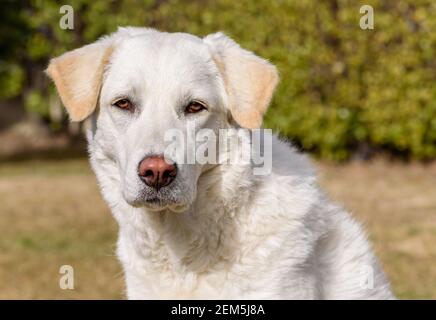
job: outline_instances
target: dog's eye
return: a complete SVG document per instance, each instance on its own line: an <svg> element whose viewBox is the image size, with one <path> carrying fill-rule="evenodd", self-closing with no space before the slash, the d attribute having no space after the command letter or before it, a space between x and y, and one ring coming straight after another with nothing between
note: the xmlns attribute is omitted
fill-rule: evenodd
<svg viewBox="0 0 436 320"><path fill-rule="evenodd" d="M132 110L133 108L133 106L131 102L127 99L121 99L117 101L113 104L113 105L121 109L128 110Z"/></svg>
<svg viewBox="0 0 436 320"><path fill-rule="evenodd" d="M203 110L206 110L206 106L201 102L197 101L191 101L187 107L186 105L185 112L188 113L195 113L199 112Z"/></svg>

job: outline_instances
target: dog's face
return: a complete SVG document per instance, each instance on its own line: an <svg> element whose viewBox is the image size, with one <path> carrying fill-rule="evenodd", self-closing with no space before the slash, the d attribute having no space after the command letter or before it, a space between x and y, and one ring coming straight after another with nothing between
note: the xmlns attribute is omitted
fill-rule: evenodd
<svg viewBox="0 0 436 320"><path fill-rule="evenodd" d="M100 97L100 111L97 128L106 142L105 147L116 160L120 173L123 195L128 204L160 208L166 206L183 208L194 200L196 192L196 184L203 167L199 164L186 164L182 156L179 161L170 155L163 157L168 151L171 141L164 138L172 131L182 133L185 138L190 123L195 123L195 130L206 128L217 129L226 125L225 98L224 87L217 68L206 45L199 39L192 36L169 34L157 37L153 35L128 38L119 43L112 55L110 65L105 74ZM186 144L187 148L179 152L188 153L191 145ZM147 183L147 168L149 177L152 183ZM164 160L175 168L165 166Z"/></svg>
<svg viewBox="0 0 436 320"><path fill-rule="evenodd" d="M52 60L47 72L53 79L72 120L81 120L93 113L98 105L97 124L93 139L97 142L107 161L111 161L117 167L121 193L126 202L134 206L144 206L157 210L169 208L175 211L182 210L191 204L196 196L198 178L211 164L187 161L189 154L195 154L195 145L189 137L206 128L217 134L219 129L235 126L255 128L260 125L278 78L275 67L244 49L222 34L215 34L202 39L191 35L179 33L163 33L149 29L127 28L97 42L65 54ZM183 135L183 145L174 152L174 132Z"/></svg>

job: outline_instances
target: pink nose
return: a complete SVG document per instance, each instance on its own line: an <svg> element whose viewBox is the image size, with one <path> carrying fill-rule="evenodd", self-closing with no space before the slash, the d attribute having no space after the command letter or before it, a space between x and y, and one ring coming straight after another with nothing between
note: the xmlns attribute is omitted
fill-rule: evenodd
<svg viewBox="0 0 436 320"><path fill-rule="evenodd" d="M138 174L143 182L149 186L159 190L159 189L168 185L173 181L177 174L177 169L174 164L170 164L166 162L163 156L151 156L143 159L139 164L138 170Z"/></svg>

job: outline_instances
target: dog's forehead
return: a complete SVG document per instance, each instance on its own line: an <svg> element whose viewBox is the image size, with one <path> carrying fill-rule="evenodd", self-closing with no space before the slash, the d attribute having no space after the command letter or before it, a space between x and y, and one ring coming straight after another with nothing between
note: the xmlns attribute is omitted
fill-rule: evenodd
<svg viewBox="0 0 436 320"><path fill-rule="evenodd" d="M111 69L115 69L117 73L121 74L134 72L146 74L149 79L161 76L167 77L174 76L178 78L184 77L188 79L192 77L202 77L214 71L210 69L213 65L211 54L206 44L199 38L188 34L178 33L150 33L126 38L119 42L116 47L111 62Z"/></svg>

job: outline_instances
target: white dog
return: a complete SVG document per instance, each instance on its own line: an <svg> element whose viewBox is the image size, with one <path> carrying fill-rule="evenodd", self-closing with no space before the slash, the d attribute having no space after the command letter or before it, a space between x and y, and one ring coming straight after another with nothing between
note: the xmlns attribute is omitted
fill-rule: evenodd
<svg viewBox="0 0 436 320"><path fill-rule="evenodd" d="M308 160L286 144L272 137L272 173L259 175L253 174L253 162L182 163L164 156L168 145L164 134L172 128L187 134L187 123L196 122L196 132L207 127L217 133L220 129L241 128L254 129L259 127L278 80L278 74L274 66L238 45L222 33L212 34L202 39L184 33L166 33L144 28L120 28L117 32L94 43L64 54L52 60L47 70L72 120L77 122L95 114L95 126L88 134L90 158L103 195L120 227L117 253L125 271L128 299L186 298L186 299L384 299L393 298L389 285L359 224L339 207L329 201L319 189ZM224 152L228 157L235 150L231 148Z"/></svg>

